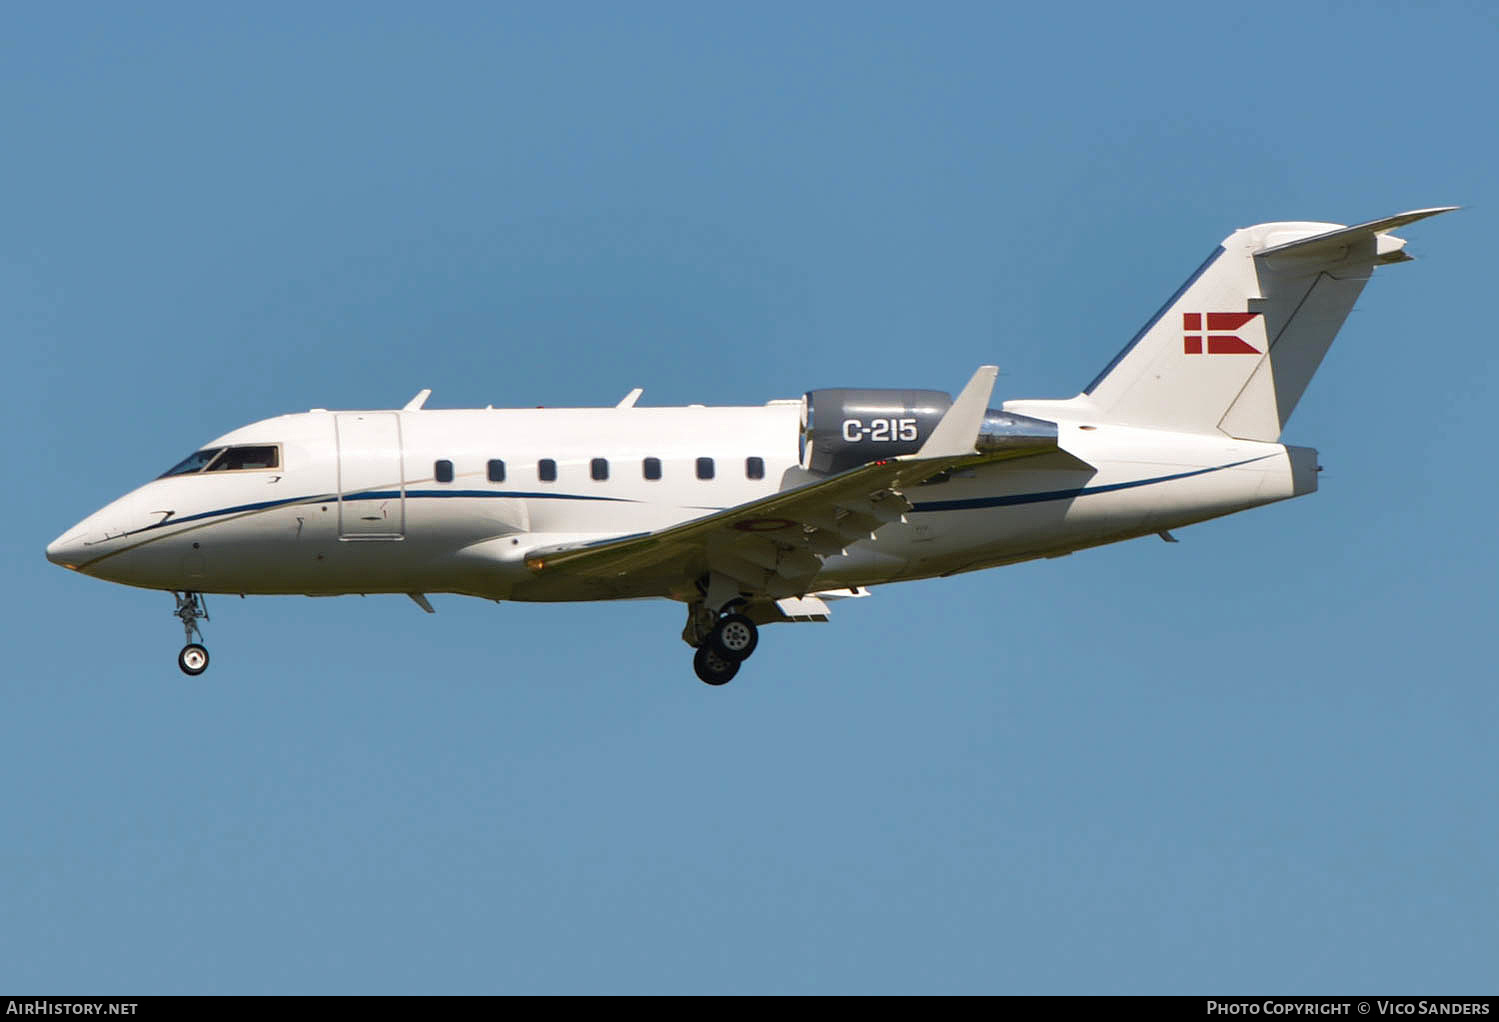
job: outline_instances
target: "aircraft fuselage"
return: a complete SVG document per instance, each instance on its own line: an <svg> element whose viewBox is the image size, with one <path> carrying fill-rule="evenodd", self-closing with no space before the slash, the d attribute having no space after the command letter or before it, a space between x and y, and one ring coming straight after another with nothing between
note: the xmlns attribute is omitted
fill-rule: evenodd
<svg viewBox="0 0 1499 1022"><path fill-rule="evenodd" d="M185 474L154 479L88 517L48 547L48 558L99 578L149 588L213 593L304 594L448 592L508 600L563 600L658 596L690 598L681 580L647 576L577 590L537 577L524 563L533 549L660 529L775 493L802 471L800 401L753 407L431 410L302 413L264 420L226 434L203 449L274 446L276 467ZM1060 453L1032 457L1026 464L982 465L914 488L905 520L882 524L868 539L826 559L808 591L873 585L987 567L1161 531L1314 490L1314 452L1274 444L1082 423L1058 423Z"/></svg>

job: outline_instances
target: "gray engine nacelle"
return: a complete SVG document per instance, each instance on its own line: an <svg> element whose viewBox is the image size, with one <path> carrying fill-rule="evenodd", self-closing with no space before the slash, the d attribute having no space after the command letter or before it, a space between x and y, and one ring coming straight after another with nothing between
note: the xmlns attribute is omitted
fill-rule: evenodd
<svg viewBox="0 0 1499 1022"><path fill-rule="evenodd" d="M824 389L806 392L803 465L811 471L828 475L884 458L917 452L953 402L946 392L931 390L885 389Z"/></svg>

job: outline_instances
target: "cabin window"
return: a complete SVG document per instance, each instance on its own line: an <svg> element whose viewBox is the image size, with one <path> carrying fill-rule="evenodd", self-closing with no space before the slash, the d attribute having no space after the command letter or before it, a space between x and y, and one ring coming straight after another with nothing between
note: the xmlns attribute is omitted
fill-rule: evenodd
<svg viewBox="0 0 1499 1022"><path fill-rule="evenodd" d="M487 464L487 477L490 482L504 482L506 478L505 465L504 461L500 459L490 459Z"/></svg>
<svg viewBox="0 0 1499 1022"><path fill-rule="evenodd" d="M450 460L436 460L434 467L434 477L437 483L452 483L454 476L453 465Z"/></svg>
<svg viewBox="0 0 1499 1022"><path fill-rule="evenodd" d="M754 480L764 479L765 469L763 458L751 456L746 459L746 478Z"/></svg>
<svg viewBox="0 0 1499 1022"><path fill-rule="evenodd" d="M650 457L646 457L643 461L643 475L646 480L660 480L662 477L662 466L660 458Z"/></svg>
<svg viewBox="0 0 1499 1022"><path fill-rule="evenodd" d="M609 468L607 459L603 458L595 458L591 460L590 469L591 478L596 481L604 481L608 479L609 475Z"/></svg>
<svg viewBox="0 0 1499 1022"><path fill-rule="evenodd" d="M703 480L710 480L714 478L715 469L714 466L714 459L710 457L701 457L696 459L696 474L698 479Z"/></svg>
<svg viewBox="0 0 1499 1022"><path fill-rule="evenodd" d="M557 468L555 460L551 459L543 459L538 462L538 477L541 482L554 482L557 478Z"/></svg>

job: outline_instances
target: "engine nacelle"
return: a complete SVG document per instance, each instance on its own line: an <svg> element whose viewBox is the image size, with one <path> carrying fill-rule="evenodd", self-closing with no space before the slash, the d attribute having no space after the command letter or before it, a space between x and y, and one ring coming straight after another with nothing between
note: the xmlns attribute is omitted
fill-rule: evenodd
<svg viewBox="0 0 1499 1022"><path fill-rule="evenodd" d="M806 392L803 465L811 471L824 474L840 472L868 462L918 451L951 405L953 399L945 392L930 390L884 389L825 389Z"/></svg>

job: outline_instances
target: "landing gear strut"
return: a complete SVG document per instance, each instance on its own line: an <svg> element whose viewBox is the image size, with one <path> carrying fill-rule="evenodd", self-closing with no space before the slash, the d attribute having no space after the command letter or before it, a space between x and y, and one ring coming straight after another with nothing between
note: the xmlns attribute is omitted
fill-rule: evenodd
<svg viewBox="0 0 1499 1022"><path fill-rule="evenodd" d="M204 645L193 641L195 634L200 641L203 636L197 624L198 619L209 620L206 603L202 594L195 592L174 593L176 608L174 613L183 623L187 643L179 653L178 665L186 675L195 676L202 674L208 667L209 655Z"/></svg>

